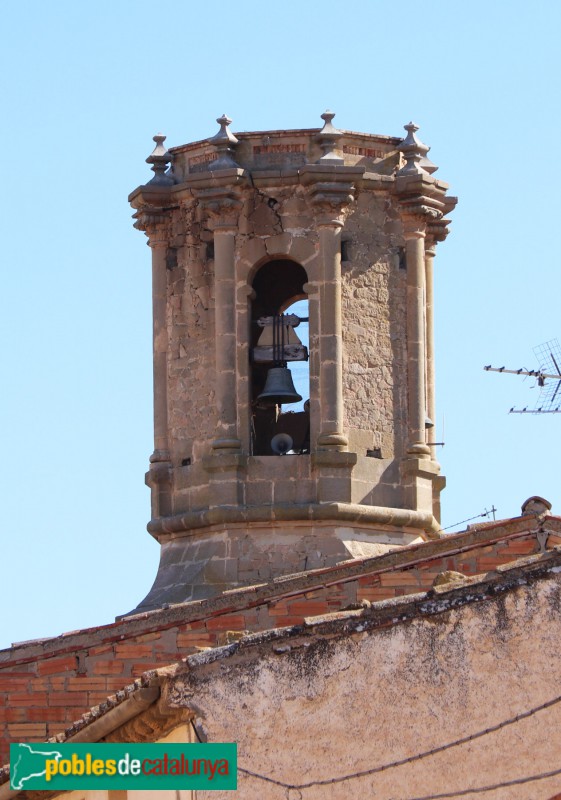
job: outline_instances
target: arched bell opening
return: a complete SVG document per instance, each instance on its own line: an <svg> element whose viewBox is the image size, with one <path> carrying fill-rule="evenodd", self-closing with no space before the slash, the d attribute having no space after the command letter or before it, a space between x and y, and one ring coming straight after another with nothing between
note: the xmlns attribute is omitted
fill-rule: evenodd
<svg viewBox="0 0 561 800"><path fill-rule="evenodd" d="M307 273L301 265L287 259L277 259L264 264L255 275L252 285L250 358L251 362L251 442L253 455L308 454L310 443L308 344L308 303L304 286L308 280ZM294 382L294 373L298 372L297 386Z"/></svg>

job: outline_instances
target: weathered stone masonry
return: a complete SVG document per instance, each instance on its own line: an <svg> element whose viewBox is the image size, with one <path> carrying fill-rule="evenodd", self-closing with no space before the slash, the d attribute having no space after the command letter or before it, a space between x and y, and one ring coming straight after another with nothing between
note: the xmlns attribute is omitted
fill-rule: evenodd
<svg viewBox="0 0 561 800"><path fill-rule="evenodd" d="M438 535L439 495L444 483L426 427L429 404L434 414L434 380L429 307L434 244L447 236L447 214L456 204L438 178L412 123L405 139L339 131L332 125L333 113L325 112L323 129L231 134L227 117L219 118L220 131L211 139L165 150L161 136L150 159L156 176L130 195L137 227L146 232L153 253L154 317L155 446L147 481L152 489L152 518L148 528L162 545L161 566L153 588L139 610L209 596L229 588L296 571L333 565L360 552L377 553ZM279 315L293 301L305 298L309 304L309 446L296 456L279 457L259 450L255 426L260 415L253 353L257 308ZM269 415L272 429L283 420ZM267 269L268 286L258 281Z"/></svg>

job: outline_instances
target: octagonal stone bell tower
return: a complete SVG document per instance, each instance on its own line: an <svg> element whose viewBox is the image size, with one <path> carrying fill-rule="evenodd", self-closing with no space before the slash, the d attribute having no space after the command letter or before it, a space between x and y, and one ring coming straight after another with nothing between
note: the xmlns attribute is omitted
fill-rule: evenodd
<svg viewBox="0 0 561 800"><path fill-rule="evenodd" d="M439 535L439 494L445 483L436 460L431 421L435 419L432 290L434 246L448 234L446 217L456 202L439 179L412 122L405 139L337 130L328 111L321 129L231 133L227 116L219 118L219 132L211 138L166 150L163 136L155 136L156 148L148 159L155 176L130 195L137 227L146 233L153 257L154 447L147 479L152 495L152 517L147 529L161 543L161 560L154 586L136 611L214 595L225 590L392 549ZM304 391L294 390L291 371L297 362L310 367ZM299 337L301 319L309 324L309 341ZM299 393L307 403L292 411Z"/></svg>

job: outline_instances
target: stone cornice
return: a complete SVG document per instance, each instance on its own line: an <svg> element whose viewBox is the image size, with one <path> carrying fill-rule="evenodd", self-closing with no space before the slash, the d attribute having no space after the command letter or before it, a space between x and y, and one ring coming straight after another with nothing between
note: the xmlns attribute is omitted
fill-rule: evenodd
<svg viewBox="0 0 561 800"><path fill-rule="evenodd" d="M449 231L449 227L451 220L443 216L443 217L430 223L427 228L427 237L430 241L431 246L433 246L437 243L443 241L447 238ZM457 204L459 198L452 196L446 196L444 199L444 209L443 214L446 215L452 212Z"/></svg>
<svg viewBox="0 0 561 800"><path fill-rule="evenodd" d="M174 204L170 192L171 186L167 185L163 186L158 184L147 184L137 187L129 196L129 201L132 207L136 210L133 216L135 228L144 232L148 236L150 246L164 243L169 232L169 225Z"/></svg>
<svg viewBox="0 0 561 800"><path fill-rule="evenodd" d="M248 174L246 170L237 167L211 171L189 174L182 183L174 186L172 191L176 194L186 188L195 189L201 189L218 187L235 186L247 183L248 179Z"/></svg>
<svg viewBox="0 0 561 800"><path fill-rule="evenodd" d="M351 503L327 502L323 503L288 504L243 506L219 506L214 508L181 513L173 516L154 519L147 526L150 533L157 539L165 539L167 535L181 533L185 534L218 524L259 523L281 522L303 520L343 521L359 523L363 525L386 525L410 528L422 531L429 537L438 536L439 526L432 514L408 509L360 505Z"/></svg>
<svg viewBox="0 0 561 800"><path fill-rule="evenodd" d="M145 184L139 186L129 194L128 199L133 208L139 208L145 206L166 207L172 204L171 193L172 186L166 186Z"/></svg>
<svg viewBox="0 0 561 800"><path fill-rule="evenodd" d="M353 184L363 176L365 172L365 167L359 166L332 165L316 164L309 164L303 166L299 169L299 173L301 182L306 185L322 182L339 183L348 183Z"/></svg>
<svg viewBox="0 0 561 800"><path fill-rule="evenodd" d="M428 247L434 247L437 243L445 240L449 232L448 227L452 220L442 218L431 223L427 227L427 235Z"/></svg>
<svg viewBox="0 0 561 800"><path fill-rule="evenodd" d="M175 206L182 200L193 197L197 190L226 187L234 187L248 183L247 173L243 170L236 167L222 170L191 174L183 183L170 186L164 186L147 184L139 186L129 194L128 199L133 208L156 207L167 209Z"/></svg>
<svg viewBox="0 0 561 800"><path fill-rule="evenodd" d="M437 180L427 173L422 171L418 173L398 174L395 180L394 193L400 202L402 217L407 228L411 228L416 225L422 227L433 226L433 231L436 232L438 224L446 212L452 208L451 199L446 197L447 184Z"/></svg>
<svg viewBox="0 0 561 800"><path fill-rule="evenodd" d="M316 209L318 225L342 227L350 205L355 201L356 183L364 175L365 169L361 167L352 167L341 165L312 164L301 168L299 175L301 183L308 188L312 206Z"/></svg>

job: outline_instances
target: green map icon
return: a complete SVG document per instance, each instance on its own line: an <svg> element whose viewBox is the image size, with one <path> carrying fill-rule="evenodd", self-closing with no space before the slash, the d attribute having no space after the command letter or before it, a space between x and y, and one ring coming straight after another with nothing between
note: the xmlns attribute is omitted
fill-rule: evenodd
<svg viewBox="0 0 561 800"><path fill-rule="evenodd" d="M10 746L10 763L11 761L10 778L11 788L15 790L22 790L33 787L28 782L34 783L36 779L44 780L46 773L46 763L47 759L53 759L57 761L62 757L62 752L54 750L46 750L44 745L15 744Z"/></svg>

